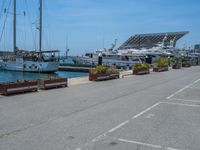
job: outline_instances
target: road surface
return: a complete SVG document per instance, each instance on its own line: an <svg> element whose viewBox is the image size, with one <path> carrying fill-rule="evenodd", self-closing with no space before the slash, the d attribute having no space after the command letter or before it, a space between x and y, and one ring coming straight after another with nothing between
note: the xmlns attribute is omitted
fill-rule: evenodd
<svg viewBox="0 0 200 150"><path fill-rule="evenodd" d="M193 67L179 70L171 70L167 72L157 73L151 73L150 75L136 76L128 76L122 79L99 82L94 82L81 85L77 85L66 88L59 89L6 97L0 96L0 150L105 150L160 150L200 150L200 67Z"/></svg>

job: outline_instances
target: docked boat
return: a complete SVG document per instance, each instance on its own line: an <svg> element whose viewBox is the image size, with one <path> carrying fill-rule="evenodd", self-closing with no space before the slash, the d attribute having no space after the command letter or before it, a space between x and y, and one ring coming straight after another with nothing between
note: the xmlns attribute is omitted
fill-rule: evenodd
<svg viewBox="0 0 200 150"><path fill-rule="evenodd" d="M16 0L13 0L13 11L14 9L13 18L13 51L14 51L12 55L8 55L1 58L0 65L2 69L13 71L17 71L34 72L54 72L58 71L59 65L59 59L58 54L59 56L59 51L57 50L46 51L42 51L42 0L40 0L40 4L39 8L40 12L40 17L39 21L40 21L38 29L39 31L39 51L32 51L24 50L20 50L17 48L16 37L17 32L16 31L16 18L17 20L16 13Z"/></svg>
<svg viewBox="0 0 200 150"><path fill-rule="evenodd" d="M98 58L100 54L102 57L102 64L106 66L109 66L119 68L131 68L135 63L139 63L143 60L140 59L145 56L139 55L133 55L125 52L119 51L100 50L98 50L94 53L86 53L85 56L79 57L74 57L73 59L75 63L75 64L91 66L96 66L98 63Z"/></svg>
<svg viewBox="0 0 200 150"><path fill-rule="evenodd" d="M172 53L174 50L173 42L171 42L169 46L165 46L165 41L166 37L164 37L163 41L159 43L154 47L147 49L148 48L132 49L134 48L125 49L121 48L121 47L115 50L114 49L115 45L116 47L116 39L115 41L110 49L104 49L98 50L93 53L86 53L85 56L79 57L74 57L74 60L75 64L83 65L87 65L94 66L98 64L98 58L100 54L102 57L102 61L103 65L109 66L113 66L119 68L127 68L127 67L131 68L135 63L139 63L143 62L151 64L155 62L159 57L173 57L173 55Z"/></svg>
<svg viewBox="0 0 200 150"><path fill-rule="evenodd" d="M103 65L110 66L118 68L131 68L135 63L139 63L146 62L151 63L150 64L155 62L157 58L162 57L169 57L173 56L172 54L167 51L165 51L159 47L154 47L151 49L132 49L112 50L108 50L104 49L102 50L98 50L94 53L86 53L85 56L79 57L74 57L73 59L75 63L76 64L83 65L94 66L98 64L98 58L100 54L102 57L102 61Z"/></svg>
<svg viewBox="0 0 200 150"><path fill-rule="evenodd" d="M65 66L74 65L74 62L72 57L67 55L69 54L68 53L70 49L68 48L66 48L65 53L65 55L61 56L60 57L60 65L62 66L64 66L67 65Z"/></svg>
<svg viewBox="0 0 200 150"><path fill-rule="evenodd" d="M116 38L113 44L110 44L113 46L109 49L101 49L97 50L93 53L86 53L85 56L77 57L73 57L73 60L76 65L84 66L96 66L98 63L98 57L101 56L102 58L102 64L106 66L116 67L117 68L130 69L136 63L141 63L143 58L144 58L144 55L136 54L131 54L124 50L114 50L117 40Z"/></svg>
<svg viewBox="0 0 200 150"><path fill-rule="evenodd" d="M60 53L58 52L60 51L54 50L50 51L43 51L39 52L33 51L23 51L23 53L19 54L20 53L3 57L0 63L1 64L1 68L6 70L13 71L33 72L43 72L48 73L58 71L59 63L59 59L60 58L56 57L56 53Z"/></svg>

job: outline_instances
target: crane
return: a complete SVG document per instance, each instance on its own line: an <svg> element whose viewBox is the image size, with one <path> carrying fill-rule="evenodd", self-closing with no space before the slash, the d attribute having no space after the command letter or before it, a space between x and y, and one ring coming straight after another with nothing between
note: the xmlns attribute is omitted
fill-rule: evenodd
<svg viewBox="0 0 200 150"><path fill-rule="evenodd" d="M110 47L109 51L112 51L115 47L117 43L117 39L116 38L112 44L111 45L111 49Z"/></svg>

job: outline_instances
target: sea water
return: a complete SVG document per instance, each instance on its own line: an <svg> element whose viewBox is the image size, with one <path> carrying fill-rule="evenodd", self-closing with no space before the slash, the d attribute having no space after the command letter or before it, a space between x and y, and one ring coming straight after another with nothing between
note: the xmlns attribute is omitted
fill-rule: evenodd
<svg viewBox="0 0 200 150"><path fill-rule="evenodd" d="M65 77L70 78L79 77L83 77L88 75L88 73L76 72L72 72L60 71L53 73L36 73L24 72L8 71L4 70L0 70L0 83L3 82L14 82L22 80L33 80L45 78L54 77Z"/></svg>

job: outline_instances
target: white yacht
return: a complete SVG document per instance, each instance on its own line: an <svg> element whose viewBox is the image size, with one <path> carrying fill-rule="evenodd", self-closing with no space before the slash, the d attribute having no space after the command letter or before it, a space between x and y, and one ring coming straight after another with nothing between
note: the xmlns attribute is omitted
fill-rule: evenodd
<svg viewBox="0 0 200 150"><path fill-rule="evenodd" d="M159 44L157 47L154 47L150 49L127 49L109 50L106 49L98 50L94 53L86 53L85 56L79 57L74 57L74 60L75 64L83 65L94 66L98 64L98 58L100 54L102 57L102 61L103 65L116 67L119 68L125 68L129 67L130 68L136 63L146 62L149 57L152 60L148 63L152 63L155 62L158 57L163 56L167 57L172 55L169 51L165 51Z"/></svg>
<svg viewBox="0 0 200 150"><path fill-rule="evenodd" d="M129 67L130 68L136 63L141 63L141 58L145 56L138 54L131 54L126 52L128 51L118 51L102 50L98 50L94 53L86 53L85 56L79 57L74 57L74 60L75 64L83 65L94 66L98 64L98 58L100 54L102 57L102 61L103 65L115 67L120 68L125 68Z"/></svg>
<svg viewBox="0 0 200 150"><path fill-rule="evenodd" d="M75 64L81 65L85 65L94 66L98 64L98 59L99 55L102 55L102 61L103 65L116 67L119 68L131 68L135 63L139 63L143 62L150 63L150 64L155 62L156 61L158 57L165 56L163 57L168 57L174 55L170 52L173 52L173 45L174 45L173 41L170 42L170 46L166 47L165 44L166 36L165 36L162 42L159 43L154 47L147 49L148 48L134 49L131 48L127 49L128 48L125 49L121 48L121 47L116 50L114 50L114 48L116 45L116 40L115 40L110 49L102 49L98 50L93 53L86 53L85 56L79 57L74 57L74 60Z"/></svg>

